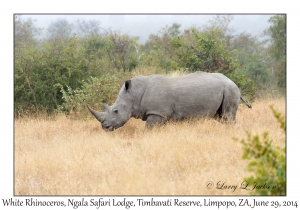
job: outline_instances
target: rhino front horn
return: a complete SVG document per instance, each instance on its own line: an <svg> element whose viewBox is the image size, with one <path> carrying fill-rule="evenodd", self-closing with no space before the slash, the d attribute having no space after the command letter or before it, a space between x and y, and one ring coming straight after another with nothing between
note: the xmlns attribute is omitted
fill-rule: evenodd
<svg viewBox="0 0 300 210"><path fill-rule="evenodd" d="M103 117L103 113L99 112L98 112L94 110L88 105L87 106L87 107L92 114L94 115L97 120L101 122L103 120L101 120Z"/></svg>

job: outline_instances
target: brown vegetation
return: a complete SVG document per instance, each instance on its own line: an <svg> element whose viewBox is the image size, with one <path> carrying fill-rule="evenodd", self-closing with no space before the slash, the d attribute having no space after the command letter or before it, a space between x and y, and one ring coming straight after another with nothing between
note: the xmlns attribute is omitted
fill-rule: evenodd
<svg viewBox="0 0 300 210"><path fill-rule="evenodd" d="M58 116L54 119L36 118L23 118L15 120L15 154L14 179L15 195L248 195L249 191L240 189L240 185L249 174L246 169L247 162L242 159L242 146L232 137L245 138L247 131L257 135L267 130L275 146L285 146L285 135L279 126L268 105L274 104L274 108L285 115L285 98L259 101L252 104L253 108L249 110L245 105L240 105L237 115L237 123L233 125L221 123L212 119L190 120L179 122L172 122L149 131L144 128L145 123L140 120L132 119L121 128L113 132L106 132L102 130L100 124L93 118L87 121L70 119L64 116ZM219 181L228 185L237 185L237 190L227 189L222 190L216 188ZM207 189L207 184L210 180L215 186L211 189Z"/></svg>

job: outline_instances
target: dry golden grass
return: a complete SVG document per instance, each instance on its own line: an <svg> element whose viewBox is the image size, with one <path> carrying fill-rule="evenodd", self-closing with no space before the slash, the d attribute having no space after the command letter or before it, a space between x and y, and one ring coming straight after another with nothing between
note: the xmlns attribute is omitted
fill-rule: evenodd
<svg viewBox="0 0 300 210"><path fill-rule="evenodd" d="M273 104L276 109L285 115L285 99L271 99L254 102L252 110L241 104L237 114L237 121L236 125L223 124L217 121L209 119L169 123L161 127L149 131L144 128L144 121L132 119L124 126L113 132L106 132L102 130L99 123L94 119L87 121L72 120L62 116L52 119L21 119L15 120L15 195L248 195L248 191L239 189L241 182L249 175L246 170L247 162L241 159L243 151L240 143L234 141L233 137L246 138L246 130L254 134L260 134L265 131L269 131L270 136L273 140L274 145L283 146L285 135L270 110L269 105ZM218 181L226 182L226 185L238 185L236 191L215 189ZM211 180L215 185L213 189L207 189L205 184Z"/></svg>

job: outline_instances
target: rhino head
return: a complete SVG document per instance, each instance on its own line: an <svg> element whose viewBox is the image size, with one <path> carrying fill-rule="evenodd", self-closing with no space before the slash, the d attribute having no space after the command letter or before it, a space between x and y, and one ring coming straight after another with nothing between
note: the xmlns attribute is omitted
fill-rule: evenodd
<svg viewBox="0 0 300 210"><path fill-rule="evenodd" d="M127 80L121 89L119 93L118 97L116 101L112 106L108 106L107 104L103 104L103 108L104 112L100 112L96 111L93 109L88 105L87 106L89 110L101 124L103 129L107 131L112 131L120 127L121 127L130 119L132 111L132 97L130 89L131 89L131 80Z"/></svg>

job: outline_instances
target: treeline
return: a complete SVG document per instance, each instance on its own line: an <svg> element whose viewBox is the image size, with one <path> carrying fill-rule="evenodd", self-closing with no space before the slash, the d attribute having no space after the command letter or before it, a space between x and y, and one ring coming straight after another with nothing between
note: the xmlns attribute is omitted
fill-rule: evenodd
<svg viewBox="0 0 300 210"><path fill-rule="evenodd" d="M50 114L58 110L68 113L74 111L79 113L87 102L93 105L99 105L104 102L109 104L113 103L124 80L139 74L149 74L156 73L167 74L173 71L193 72L199 70L210 72L221 72L233 80L239 87L242 93L251 101L260 93L267 90L285 91L286 81L286 16L277 14L269 19L270 27L264 31L264 38L245 33L237 34L230 24L235 16L228 15L217 15L203 27L181 28L180 24L174 23L163 28L155 34L151 34L144 44L139 43L139 39L110 28L102 28L100 22L94 20L90 21L79 20L75 23L71 23L65 20L58 20L52 23L47 30L39 29L31 18L26 20L19 16L15 16L14 59L14 108L16 117L26 114L35 114L39 109Z"/></svg>

